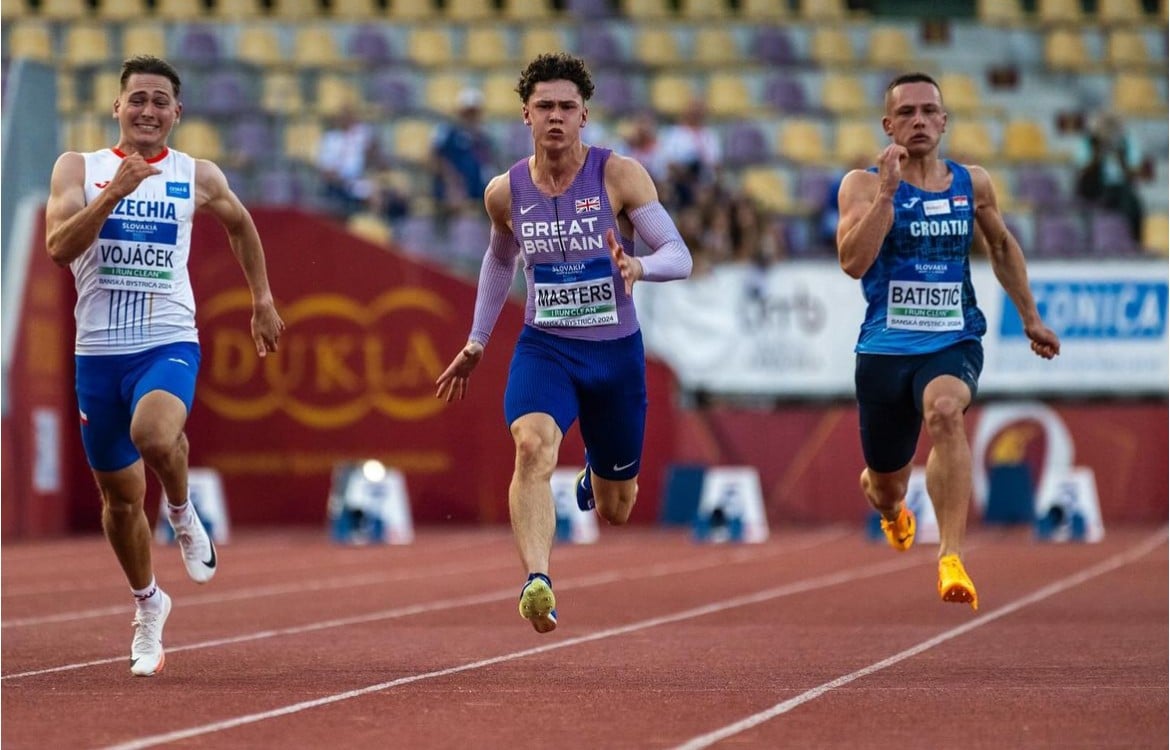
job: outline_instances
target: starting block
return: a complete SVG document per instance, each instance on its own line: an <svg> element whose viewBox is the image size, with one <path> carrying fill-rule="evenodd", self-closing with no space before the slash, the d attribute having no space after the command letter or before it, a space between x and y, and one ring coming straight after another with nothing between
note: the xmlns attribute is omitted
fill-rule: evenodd
<svg viewBox="0 0 1170 750"><path fill-rule="evenodd" d="M362 462L341 464L335 467L328 511L331 538L336 542L350 544L382 543L387 544L409 544L413 542L413 525L405 479L401 471L387 467L375 459Z"/></svg>
<svg viewBox="0 0 1170 750"><path fill-rule="evenodd" d="M1094 473L1089 467L1073 467L1045 478L1038 493L1035 511L1034 530L1037 540L1049 542L1099 542L1105 537Z"/></svg>
<svg viewBox="0 0 1170 750"><path fill-rule="evenodd" d="M736 542L757 543L765 541L770 534L764 507L759 473L756 468L749 466L723 466L709 468L704 473L698 507L694 523L694 536L697 541L708 542Z"/></svg>
<svg viewBox="0 0 1170 750"><path fill-rule="evenodd" d="M230 528L225 495L221 478L217 470L209 468L189 468L188 473L188 496L208 534L215 543L220 544L228 542L230 534ZM167 507L168 499L164 488L161 496L158 517L155 530L155 538L157 542L165 544L174 543L175 539L173 530L167 518Z"/></svg>
<svg viewBox="0 0 1170 750"><path fill-rule="evenodd" d="M551 486L556 518L556 541L583 544L595 543L599 537L596 513L592 511L584 512L579 509L576 500L576 477L582 468L566 467L554 470L551 480Z"/></svg>
<svg viewBox="0 0 1170 750"><path fill-rule="evenodd" d="M915 516L917 524L915 543L937 544L939 540L939 529L932 501L927 491L925 469L921 467L913 467L908 483L905 504ZM872 540L885 540L884 534L881 529L881 515L872 510L868 524L868 535Z"/></svg>

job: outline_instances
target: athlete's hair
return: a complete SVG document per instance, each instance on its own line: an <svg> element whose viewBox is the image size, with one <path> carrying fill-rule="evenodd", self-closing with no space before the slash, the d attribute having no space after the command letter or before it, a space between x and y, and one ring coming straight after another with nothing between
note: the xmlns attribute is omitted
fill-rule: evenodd
<svg viewBox="0 0 1170 750"><path fill-rule="evenodd" d="M179 76L176 70L169 62L152 55L139 55L127 59L123 62L120 80L121 90L125 90L128 81L131 76L137 74L160 75L172 82L175 97L179 97L181 84Z"/></svg>
<svg viewBox="0 0 1170 750"><path fill-rule="evenodd" d="M523 103L527 103L537 83L558 80L568 80L575 84L583 100L588 101L594 92L594 85L588 68L582 59L566 53L545 53L537 56L522 71L516 89Z"/></svg>
<svg viewBox="0 0 1170 750"><path fill-rule="evenodd" d="M942 94L940 86L934 78L927 74L922 72L910 72L898 76L891 81L886 88L885 93L885 103L888 108L890 97L894 89L900 85L912 83L927 83L932 85L939 92L940 102L942 99Z"/></svg>

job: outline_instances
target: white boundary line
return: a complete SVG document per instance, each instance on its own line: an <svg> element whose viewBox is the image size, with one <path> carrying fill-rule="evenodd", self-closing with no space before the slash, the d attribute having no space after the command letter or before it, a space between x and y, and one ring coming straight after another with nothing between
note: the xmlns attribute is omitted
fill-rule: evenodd
<svg viewBox="0 0 1170 750"><path fill-rule="evenodd" d="M832 690L885 669L989 623L1104 574L1135 561L1167 541L1167 530L1164 526L1157 534L1139 543L1128 551L1120 553L1080 572L1064 578L979 617L866 667L823 684L775 705L771 708L706 734L690 739L672 750L701 750L718 742L755 727L811 701Z"/></svg>
<svg viewBox="0 0 1170 750"><path fill-rule="evenodd" d="M509 588L487 593L412 605L360 615L316 622L300 626L268 630L174 647L167 647L167 653L173 653L231 645L287 635L295 635L323 630L405 617L431 612L485 604L516 598L519 589ZM744 546L730 555L716 560L650 565L640 569L641 575L634 576L622 571L605 572L582 577L560 579L557 583L558 591L604 585L616 582L679 574L732 564L760 562L782 554L802 551L850 534L845 530L833 530L824 534L808 535L806 543L770 546L765 548ZM9 680L121 662L127 659L125 655L2 675L0 680ZM119 608L117 614L127 614L126 608ZM301 590L313 590L321 587L315 585Z"/></svg>
<svg viewBox="0 0 1170 750"><path fill-rule="evenodd" d="M596 632L591 634L429 672L410 675L393 680L277 708L165 733L143 737L107 747L102 750L137 750L187 739L297 713L425 680L443 677L574 646L725 611L885 574L922 563L920 559L903 559L887 563L860 567L807 579L666 615Z"/></svg>

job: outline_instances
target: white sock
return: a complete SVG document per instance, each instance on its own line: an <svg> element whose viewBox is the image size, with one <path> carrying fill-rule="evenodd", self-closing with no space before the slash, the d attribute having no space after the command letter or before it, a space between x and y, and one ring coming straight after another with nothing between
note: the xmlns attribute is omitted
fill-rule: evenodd
<svg viewBox="0 0 1170 750"><path fill-rule="evenodd" d="M182 522L187 519L192 507L189 501L185 501L182 505L174 505L169 502L167 504L167 509L169 520L174 524Z"/></svg>
<svg viewBox="0 0 1170 750"><path fill-rule="evenodd" d="M152 576L150 583L143 589L132 589L132 593L139 609L156 609L161 607L162 598L159 594L161 590L157 586L155 578Z"/></svg>

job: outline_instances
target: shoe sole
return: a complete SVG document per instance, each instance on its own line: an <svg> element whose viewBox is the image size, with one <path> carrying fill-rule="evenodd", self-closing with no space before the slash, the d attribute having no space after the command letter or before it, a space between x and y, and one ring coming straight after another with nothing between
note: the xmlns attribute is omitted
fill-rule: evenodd
<svg viewBox="0 0 1170 750"><path fill-rule="evenodd" d="M978 597L974 585L966 575L965 571L960 565L957 570L964 575L953 577L946 581L941 578L942 566L940 566L940 579L938 585L939 594L942 601L950 603L965 603L970 605L974 611L978 609Z"/></svg>
<svg viewBox="0 0 1170 750"><path fill-rule="evenodd" d="M557 627L556 617L552 614L556 607L555 598L551 588L541 580L535 580L525 587L520 598L519 609L521 616L530 621L537 633L549 633Z"/></svg>
<svg viewBox="0 0 1170 750"><path fill-rule="evenodd" d="M885 535L890 546L897 551L902 552L909 550L913 545L916 534L916 519L912 511L905 507L905 512L909 520L907 532L902 536L895 536L894 533L883 528Z"/></svg>

